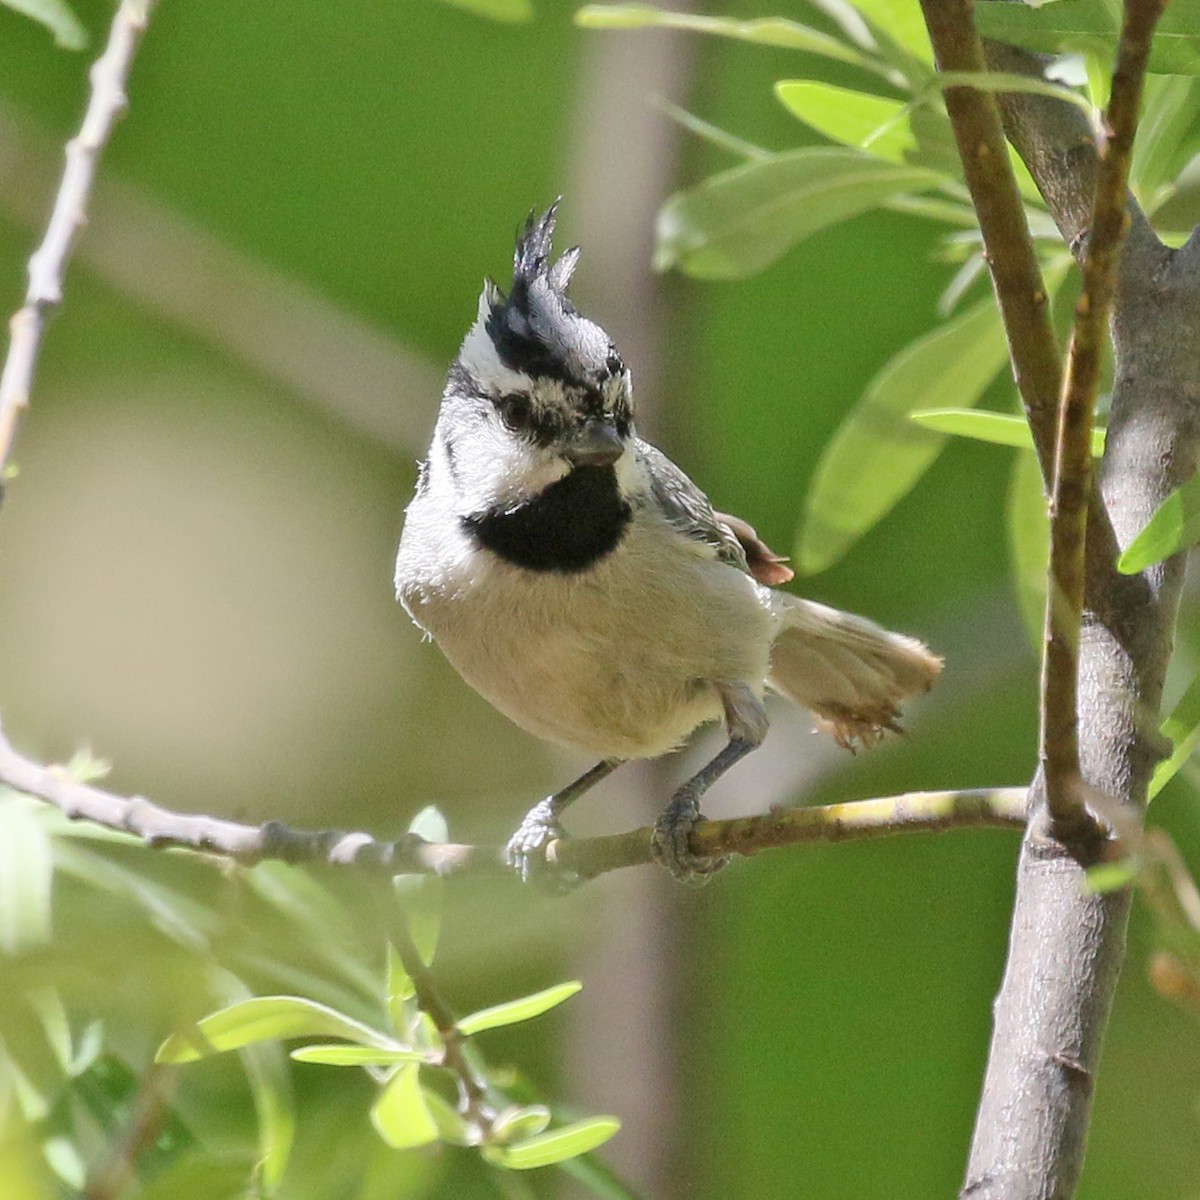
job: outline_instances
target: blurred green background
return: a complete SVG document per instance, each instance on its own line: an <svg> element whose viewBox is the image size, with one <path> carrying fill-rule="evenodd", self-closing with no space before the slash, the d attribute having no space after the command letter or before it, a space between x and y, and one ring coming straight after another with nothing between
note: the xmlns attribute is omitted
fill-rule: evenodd
<svg viewBox="0 0 1200 1200"><path fill-rule="evenodd" d="M28 753L59 762L83 744L112 759L111 785L178 809L397 834L423 804L440 804L460 840L500 840L529 804L581 767L512 727L459 681L391 599L391 559L445 371L472 317L484 274L504 282L517 222L562 192L559 245L584 244L574 298L609 330L633 368L646 430L714 497L786 549L820 450L879 366L929 326L952 268L931 260L931 226L890 213L861 217L812 239L756 279L723 285L655 277L649 268L654 212L669 192L733 162L679 130L650 100L657 93L773 150L807 139L771 95L772 82L801 72L785 52L661 33L603 34L574 29L569 5L543 2L531 24L497 25L432 0L162 2L145 43L59 314L50 330L0 526L0 704L8 736ZM1017 839L995 832L800 849L738 864L697 895L656 876L604 879L555 904L506 884L454 883L441 963L447 994L464 1010L569 977L586 986L561 1014L487 1043L561 1101L626 1121L604 1158L653 1197L925 1197L954 1195L960 1181L1004 953ZM1007 579L1002 510L1012 452L956 441L914 493L831 572L793 587L920 636L947 656L943 683L908 716L909 737L855 759L812 737L804 716L778 707L769 743L715 790L708 811L723 814L926 788L1021 784L1034 767L1036 672ZM1200 1197L1200 1037L1144 980L1153 931L1139 908L1099 1088L1083 1197ZM56 182L61 145L82 112L89 56L57 51L42 29L0 8L0 308L15 310ZM179 1020L204 1010L127 909L74 905L67 887L55 900L56 935L68 951L37 968L99 1011L120 1008L121 981L140 981L120 1042L129 1062L142 1062ZM285 1195L373 1195L363 1178L366 1090L301 1066L301 1150ZM680 759L620 772L571 822L580 831L646 822L687 766ZM468 1154L408 1158L381 1193L465 1197L495 1193ZM209 1063L182 1077L183 1090L222 1087L234 1141L254 1119L237 1072ZM1199 844L1193 791L1179 780L1155 810L1187 850ZM151 870L210 899L222 875L172 858ZM80 16L102 42L111 5L80 0ZM296 968L319 973L316 951L296 942ZM192 1176L188 1195L231 1194Z"/></svg>

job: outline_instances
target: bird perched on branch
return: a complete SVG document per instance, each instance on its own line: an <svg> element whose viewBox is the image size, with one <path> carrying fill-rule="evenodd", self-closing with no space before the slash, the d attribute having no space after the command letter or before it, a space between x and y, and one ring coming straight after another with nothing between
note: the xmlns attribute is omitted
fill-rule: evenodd
<svg viewBox="0 0 1200 1200"><path fill-rule="evenodd" d="M705 790L763 740L769 726L762 698L768 687L805 707L841 745L871 744L896 726L900 702L929 688L942 665L921 643L862 619L777 590L793 574L744 521L718 512L676 464L635 434L631 374L605 331L579 313L565 294L580 250L550 259L557 203L537 220L531 215L517 241L510 294L486 281L475 321L450 369L431 446L406 516L394 579L401 603L467 682L518 725L541 738L596 756L599 765L531 810L508 845L509 862L525 877L548 869L544 854L567 804L626 760L659 756L678 747L700 723L723 719L729 742L713 759L677 790L654 826L655 854L678 879L701 881L724 862L692 853L688 840Z"/></svg>

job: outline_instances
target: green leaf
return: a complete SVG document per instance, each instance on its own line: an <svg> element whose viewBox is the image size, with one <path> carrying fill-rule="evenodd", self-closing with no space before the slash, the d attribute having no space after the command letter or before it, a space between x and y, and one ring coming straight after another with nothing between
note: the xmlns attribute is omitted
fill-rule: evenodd
<svg viewBox="0 0 1200 1200"><path fill-rule="evenodd" d="M472 1036L484 1031L521 1022L543 1014L580 991L583 985L577 981L569 981L528 996L480 1010L455 1022L463 1036Z"/></svg>
<svg viewBox="0 0 1200 1200"><path fill-rule="evenodd" d="M533 10L530 0L442 0L447 4L499 22L512 23L532 20Z"/></svg>
<svg viewBox="0 0 1200 1200"><path fill-rule="evenodd" d="M932 51L919 5L900 3L895 0L855 0L855 8L870 24L876 32L883 35L914 58L925 63L932 63Z"/></svg>
<svg viewBox="0 0 1200 1200"><path fill-rule="evenodd" d="M171 1035L159 1049L155 1060L161 1062L185 1062L258 1042L302 1036L330 1036L344 1038L354 1043L390 1049L403 1048L383 1034L325 1005L296 996L268 996L239 1002L217 1011L199 1021L193 1031Z"/></svg>
<svg viewBox="0 0 1200 1200"><path fill-rule="evenodd" d="M434 1122L440 1139L453 1145L466 1146L479 1146L484 1140L483 1130L476 1124L470 1122L435 1091L425 1087L422 1094L426 1108Z"/></svg>
<svg viewBox="0 0 1200 1200"><path fill-rule="evenodd" d="M977 28L981 36L1036 51L1054 53L1072 50L1099 56L1106 61L1112 61L1119 33L1120 7L1105 0L1054 0L1036 7L1008 3L1003 0L978 0L975 10ZM1200 73L1200 0L1176 0L1167 8L1155 31L1148 67L1151 72L1188 75Z"/></svg>
<svg viewBox="0 0 1200 1200"><path fill-rule="evenodd" d="M789 249L820 230L875 207L896 194L933 188L945 177L938 172L884 162L858 150L820 147L806 148L755 160L709 178L695 187L670 197L658 214L655 265L661 271L676 266L697 278L745 278L774 263Z"/></svg>
<svg viewBox="0 0 1200 1200"><path fill-rule="evenodd" d="M550 1109L543 1105L512 1106L498 1114L493 1124L491 1134L493 1139L498 1142L509 1142L524 1139L541 1134L549 1126L552 1116Z"/></svg>
<svg viewBox="0 0 1200 1200"><path fill-rule="evenodd" d="M262 1194L269 1196L277 1191L285 1172L295 1138L296 1120L290 1081L285 1061L278 1047L258 1044L243 1046L239 1052L250 1088L257 1118L259 1158L255 1168Z"/></svg>
<svg viewBox="0 0 1200 1200"><path fill-rule="evenodd" d="M870 67L874 65L868 57L835 37L788 19L770 18L743 21L731 18L707 16L661 9L645 4L600 5L594 4L579 8L574 18L577 25L591 29L633 29L659 27L714 35L764 45L803 51L855 65Z"/></svg>
<svg viewBox="0 0 1200 1200"><path fill-rule="evenodd" d="M426 1104L419 1080L419 1066L415 1063L400 1066L385 1085L370 1110L371 1121L384 1142L395 1149L409 1149L428 1144L438 1139L438 1128Z"/></svg>
<svg viewBox="0 0 1200 1200"><path fill-rule="evenodd" d="M1007 532L1010 574L1021 614L1032 647L1039 653L1043 640L1046 597L1046 576L1049 558L1049 527L1048 510L1037 458L1030 453L1015 456L1006 504Z"/></svg>
<svg viewBox="0 0 1200 1200"><path fill-rule="evenodd" d="M1118 570L1125 574L1134 574L1200 542L1200 475L1196 475L1169 496L1152 516L1147 524L1120 556L1117 563Z"/></svg>
<svg viewBox="0 0 1200 1200"><path fill-rule="evenodd" d="M0 953L14 955L49 942L51 938L51 904L54 867L53 850L47 829L25 797L7 791L7 799L0 799Z"/></svg>
<svg viewBox="0 0 1200 1200"><path fill-rule="evenodd" d="M962 436L995 444L1030 450L1034 448L1032 436L1026 417L1000 413L967 409L949 408L917 411L910 414L910 419L923 427L956 436ZM1095 428L1092 437L1092 454L1097 457L1103 454L1106 431L1102 428Z"/></svg>
<svg viewBox="0 0 1200 1200"><path fill-rule="evenodd" d="M502 1147L488 1146L486 1156L492 1161L513 1170L525 1170L554 1164L588 1153L606 1142L620 1130L620 1122L615 1117L601 1116L583 1120Z"/></svg>
<svg viewBox="0 0 1200 1200"><path fill-rule="evenodd" d="M1133 864L1127 860L1122 862L1103 863L1089 868L1086 872L1086 884L1088 891L1097 894L1113 892L1132 886L1136 881L1137 872Z"/></svg>
<svg viewBox="0 0 1200 1200"><path fill-rule="evenodd" d="M1020 93L1040 95L1060 100L1079 108L1090 116L1093 110L1090 102L1081 95L1060 84L1045 80L1012 73L996 72L948 72L940 72L928 85L932 88L943 91L949 88L963 86L990 93Z"/></svg>
<svg viewBox="0 0 1200 1200"><path fill-rule="evenodd" d="M958 161L951 126L943 111L926 108L915 108L913 103L883 98L852 89L803 79L777 82L775 89L780 100L796 117L825 136L844 145L862 149L879 158L895 163L912 163L951 173L957 173Z"/></svg>
<svg viewBox="0 0 1200 1200"><path fill-rule="evenodd" d="M87 47L89 39L86 29L63 0L0 0L3 5L40 23L48 29L59 47L70 50L81 50Z"/></svg>
<svg viewBox="0 0 1200 1200"><path fill-rule="evenodd" d="M806 502L804 520L795 555L800 571L810 574L825 569L838 560L914 486L944 446L945 435L915 426L907 417L914 408L976 402L1006 361L1006 343L995 301L990 297L903 349L876 376L826 448L816 470Z"/></svg>
<svg viewBox="0 0 1200 1200"><path fill-rule="evenodd" d="M1157 764L1149 785L1148 798L1153 799L1188 760L1200 742L1200 676L1196 676L1171 713L1162 724L1160 732L1172 741L1173 750L1170 756Z"/></svg>
<svg viewBox="0 0 1200 1200"><path fill-rule="evenodd" d="M1145 207L1152 212L1173 192L1175 179L1197 148L1196 118L1200 113L1200 78L1183 76L1151 76L1146 79L1143 109L1130 167L1130 185Z"/></svg>
<svg viewBox="0 0 1200 1200"><path fill-rule="evenodd" d="M333 1043L313 1045L292 1050L289 1055L294 1060L307 1063L342 1066L393 1065L404 1062L425 1062L427 1055L406 1047L389 1048Z"/></svg>

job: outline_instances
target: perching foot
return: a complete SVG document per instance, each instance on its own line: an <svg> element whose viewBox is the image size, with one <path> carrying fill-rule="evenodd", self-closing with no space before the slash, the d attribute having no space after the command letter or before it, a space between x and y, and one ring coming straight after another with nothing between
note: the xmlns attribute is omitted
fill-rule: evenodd
<svg viewBox="0 0 1200 1200"><path fill-rule="evenodd" d="M563 894L571 890L581 882L577 874L566 870L549 861L546 854L547 848L552 841L565 839L566 835L557 818L558 807L557 797L549 797L531 808L506 845L505 856L507 862L519 875L523 882L532 884L541 890L554 894Z"/></svg>
<svg viewBox="0 0 1200 1200"><path fill-rule="evenodd" d="M690 836L693 829L705 819L699 811L698 801L690 790L686 787L678 792L656 822L652 839L652 845L655 856L677 881L694 886L702 885L729 862L728 857L695 854L690 847Z"/></svg>

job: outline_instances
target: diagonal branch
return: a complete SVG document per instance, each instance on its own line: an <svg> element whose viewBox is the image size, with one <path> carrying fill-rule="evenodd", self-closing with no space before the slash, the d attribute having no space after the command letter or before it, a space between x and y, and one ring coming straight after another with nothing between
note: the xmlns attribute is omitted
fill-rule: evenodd
<svg viewBox="0 0 1200 1200"><path fill-rule="evenodd" d="M23 307L11 318L9 348L0 381L0 481L3 477L21 413L28 405L42 339L49 317L61 302L64 272L76 238L88 219L86 211L100 156L114 125L126 107L125 85L139 44L156 0L122 0L113 20L107 46L90 71L91 94L80 131L66 146L66 163L44 239L29 261L29 285Z"/></svg>
<svg viewBox="0 0 1200 1200"><path fill-rule="evenodd" d="M1038 265L994 95L966 86L946 87L945 99L972 200L978 216L989 268L1005 328L1016 383L1032 432L1045 481L1053 479L1054 419L1061 387L1060 353L1050 319L1047 291ZM920 0L939 71L979 73L988 69L975 27L972 0Z"/></svg>
<svg viewBox="0 0 1200 1200"><path fill-rule="evenodd" d="M75 779L64 768L42 765L16 751L0 732L0 783L50 804L68 817L134 836L152 848L176 848L216 855L247 865L268 860L350 867L377 872L450 875L467 871L506 871L503 847L429 843L411 834L390 842L362 832L294 830L276 821L256 826L199 814L178 814L140 797L123 797ZM921 793L809 808L779 809L756 817L706 821L693 832L693 849L699 854L752 856L763 850L810 842L860 840L908 832L929 832L976 826L1021 828L1025 825L1026 788ZM618 835L555 842L550 854L557 865L583 880L617 869L652 863L651 828L643 827Z"/></svg>
<svg viewBox="0 0 1200 1200"><path fill-rule="evenodd" d="M1092 484L1091 434L1121 249L1130 220L1127 208L1127 185L1145 75L1154 28L1165 5L1163 0L1145 0L1127 4L1097 169L1087 241L1082 260L1082 286L1077 305L1058 422L1052 507L1050 562L1042 684L1040 757L1045 771L1047 803L1054 837L1076 838L1093 823L1084 804L1077 729L1077 700L1080 630L1086 583L1085 549Z"/></svg>

